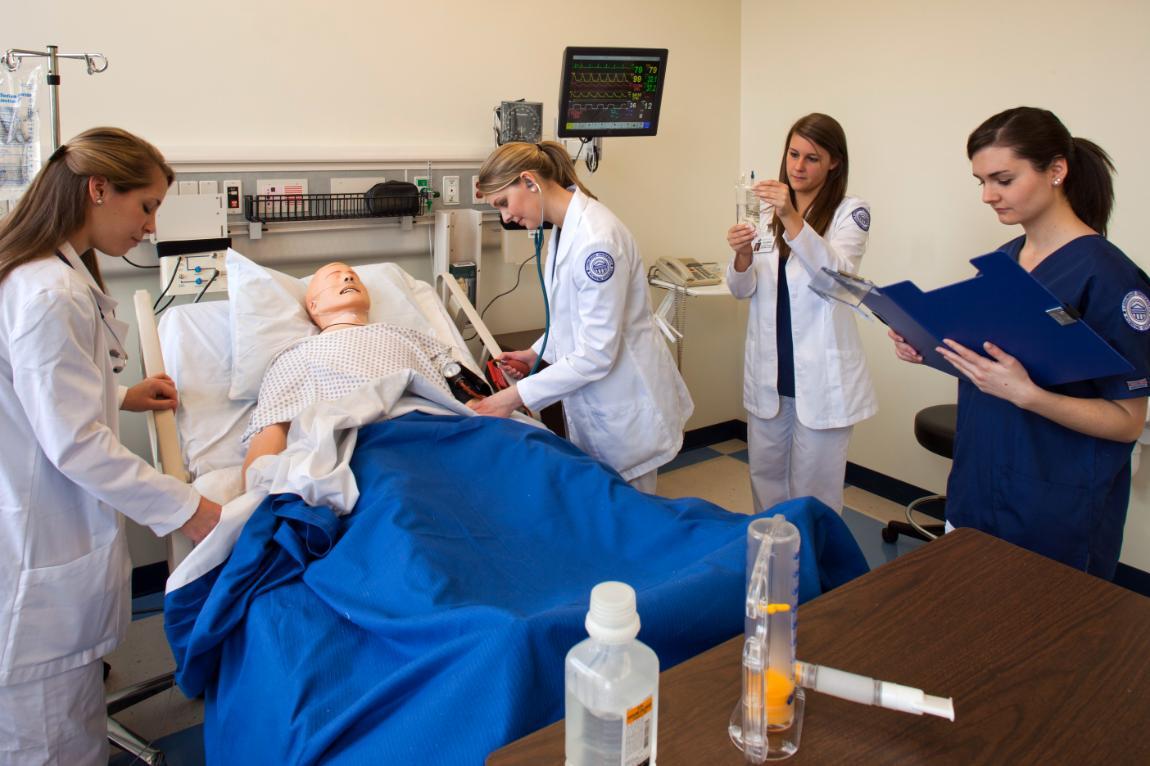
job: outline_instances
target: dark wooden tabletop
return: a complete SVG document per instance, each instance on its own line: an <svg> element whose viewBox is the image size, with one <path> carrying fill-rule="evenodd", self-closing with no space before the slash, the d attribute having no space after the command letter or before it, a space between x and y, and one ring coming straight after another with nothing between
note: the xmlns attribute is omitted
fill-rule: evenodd
<svg viewBox="0 0 1150 766"><path fill-rule="evenodd" d="M803 660L914 687L954 700L956 722L860 705L808 691L801 742L792 764L1108 764L1150 764L1150 600L973 530L960 529L799 608L797 655ZM740 636L661 674L658 727L659 766L743 764L742 754L729 741L726 725L740 693ZM490 754L488 766L563 764L564 730L561 721Z"/></svg>

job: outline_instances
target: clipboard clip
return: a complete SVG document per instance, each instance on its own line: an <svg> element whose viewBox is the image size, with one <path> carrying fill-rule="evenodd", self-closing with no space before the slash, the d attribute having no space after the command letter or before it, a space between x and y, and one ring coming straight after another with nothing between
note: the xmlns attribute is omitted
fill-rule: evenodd
<svg viewBox="0 0 1150 766"><path fill-rule="evenodd" d="M1071 307L1063 306L1047 309L1046 314L1055 320L1061 326L1067 326L1076 323L1080 318L1078 312Z"/></svg>
<svg viewBox="0 0 1150 766"><path fill-rule="evenodd" d="M842 303L848 306L865 319L873 322L873 317L862 308L863 301L870 294L882 294L873 282L852 273L821 267L822 279L812 280L809 288L823 299Z"/></svg>

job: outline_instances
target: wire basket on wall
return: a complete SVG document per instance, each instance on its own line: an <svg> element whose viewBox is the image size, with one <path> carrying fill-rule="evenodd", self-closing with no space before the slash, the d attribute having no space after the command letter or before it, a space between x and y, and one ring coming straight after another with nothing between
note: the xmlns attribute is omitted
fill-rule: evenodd
<svg viewBox="0 0 1150 766"><path fill-rule="evenodd" d="M246 195L244 214L247 221L265 223L276 222L354 219L419 215L424 207L425 196L415 185L402 182L383 182L362 193Z"/></svg>

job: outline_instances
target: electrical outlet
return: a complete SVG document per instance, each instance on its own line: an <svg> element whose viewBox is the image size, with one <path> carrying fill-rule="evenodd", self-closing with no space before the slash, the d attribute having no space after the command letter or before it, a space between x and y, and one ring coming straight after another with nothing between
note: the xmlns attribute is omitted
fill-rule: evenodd
<svg viewBox="0 0 1150 766"><path fill-rule="evenodd" d="M442 186L443 204L448 205L458 205L460 202L459 188L460 176L444 176L442 179Z"/></svg>

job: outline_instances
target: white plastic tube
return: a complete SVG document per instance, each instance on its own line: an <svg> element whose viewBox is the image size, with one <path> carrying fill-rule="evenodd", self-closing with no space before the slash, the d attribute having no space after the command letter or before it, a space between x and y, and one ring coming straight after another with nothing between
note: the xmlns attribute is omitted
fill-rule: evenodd
<svg viewBox="0 0 1150 766"><path fill-rule="evenodd" d="M928 695L919 689L883 681L844 671L796 661L796 680L800 686L854 702L921 715L925 713L954 721L953 699Z"/></svg>

